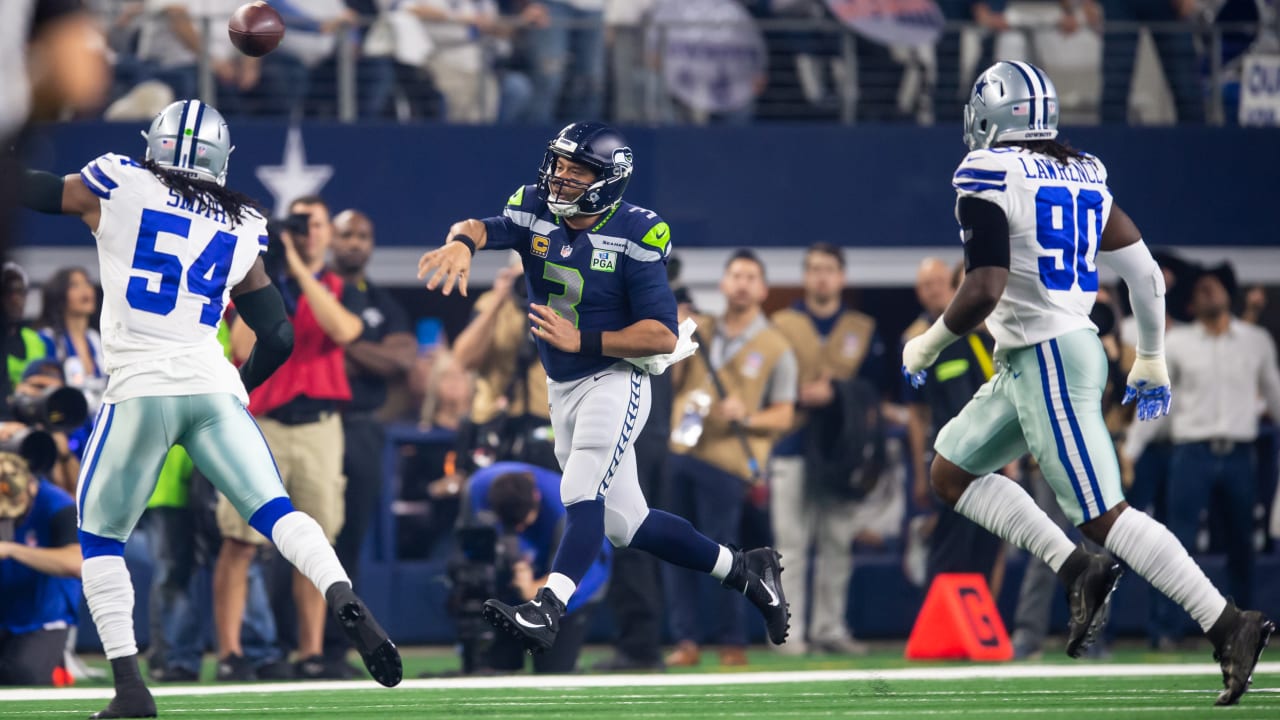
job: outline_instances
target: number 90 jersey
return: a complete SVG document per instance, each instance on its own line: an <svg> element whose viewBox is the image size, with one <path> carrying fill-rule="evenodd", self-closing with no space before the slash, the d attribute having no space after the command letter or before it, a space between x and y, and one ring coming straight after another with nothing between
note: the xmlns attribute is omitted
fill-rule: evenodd
<svg viewBox="0 0 1280 720"><path fill-rule="evenodd" d="M1031 346L1075 330L1095 327L1089 317L1098 291L1098 272L1095 262L1101 236L1112 207L1105 166L1096 157L1085 155L1064 165L1047 156L1011 146L972 151L957 168L952 181L959 197L974 197L997 204L1007 215L1010 239L1010 270L1007 286L993 313L987 318L987 327L1001 350Z"/></svg>
<svg viewBox="0 0 1280 720"><path fill-rule="evenodd" d="M132 397L230 392L249 402L237 372L226 359L216 332L232 287L241 282L266 246L266 220L249 210L236 227L223 209L186 201L151 172L128 157L108 153L88 163L80 172L82 182L100 198L101 215L96 233L103 297L101 332L106 370L110 376L104 402L118 402Z"/></svg>

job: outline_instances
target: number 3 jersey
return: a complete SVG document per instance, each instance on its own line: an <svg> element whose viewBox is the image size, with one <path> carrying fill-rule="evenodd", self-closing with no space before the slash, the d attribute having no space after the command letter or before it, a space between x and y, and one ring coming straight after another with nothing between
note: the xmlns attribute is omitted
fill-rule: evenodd
<svg viewBox="0 0 1280 720"><path fill-rule="evenodd" d="M104 402L116 403L133 397L233 393L245 403L249 401L236 369L226 359L216 332L232 287L241 282L266 246L266 220L249 210L235 227L223 209L185 200L152 173L128 157L108 153L88 163L80 172L82 182L100 198L101 214L96 233L103 297L101 328L106 369L110 376Z"/></svg>
<svg viewBox="0 0 1280 720"><path fill-rule="evenodd" d="M669 226L652 211L624 202L602 215L591 228L579 231L569 229L537 197L534 185L519 188L509 199L502 215L484 219L487 232L486 248L511 248L521 253L530 302L548 306L582 330L617 331L644 319L656 319L677 334L676 303L666 275L666 261L671 249ZM556 381L571 381L605 369L617 362L614 358L562 352L539 339L537 345L547 376Z"/></svg>
<svg viewBox="0 0 1280 720"><path fill-rule="evenodd" d="M1078 329L1095 327L1089 317L1098 289L1098 274L1095 262L1101 236L1112 207L1112 197L1106 185L1106 170L1101 161L1089 154L1061 165L1051 157L1020 148L1004 147L971 151L956 170L952 181L959 197L975 197L998 205L1007 215L1010 240L1010 263L1008 283L1000 300L986 323L1000 351L1031 346Z"/></svg>

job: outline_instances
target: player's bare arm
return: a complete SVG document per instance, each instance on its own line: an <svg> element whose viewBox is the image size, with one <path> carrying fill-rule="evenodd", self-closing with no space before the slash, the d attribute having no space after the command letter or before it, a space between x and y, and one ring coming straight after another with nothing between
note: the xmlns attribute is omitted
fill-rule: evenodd
<svg viewBox="0 0 1280 720"><path fill-rule="evenodd" d="M231 290L231 297L235 300L240 317L243 322L237 323L250 333L251 348L246 353L246 359L240 368L241 379L250 391L262 383L289 358L293 350L294 340L293 327L288 318L282 297L265 272L262 259L258 258L244 279ZM242 330L241 341L246 337Z"/></svg>
<svg viewBox="0 0 1280 720"><path fill-rule="evenodd" d="M965 239L965 277L942 317L923 333L909 341L903 348L903 367L910 376L918 376L936 360L941 351L957 339L971 332L980 325L995 308L1004 292L1009 277L1010 247L1008 219L1003 209L994 203L977 197L960 197L957 206L957 214Z"/></svg>
<svg viewBox="0 0 1280 720"><path fill-rule="evenodd" d="M96 232L100 216L100 199L84 183L78 175L59 176L45 171L27 170L24 175L20 201L23 206L47 214L62 214L80 217L92 231Z"/></svg>
<svg viewBox="0 0 1280 720"><path fill-rule="evenodd" d="M600 354L610 357L623 358L666 354L674 351L678 338L670 329L657 320L644 319L618 331L605 331L599 333ZM572 353L583 353L583 334L567 319L562 317L548 306L533 304L530 308L529 317L534 335L560 350Z"/></svg>
<svg viewBox="0 0 1280 720"><path fill-rule="evenodd" d="M426 253L419 259L417 279L427 279L426 289L433 291L443 283L442 294L450 295L456 284L462 296L467 297L467 281L474 252L484 247L487 239L487 230L481 220L469 219L452 224L444 245Z"/></svg>

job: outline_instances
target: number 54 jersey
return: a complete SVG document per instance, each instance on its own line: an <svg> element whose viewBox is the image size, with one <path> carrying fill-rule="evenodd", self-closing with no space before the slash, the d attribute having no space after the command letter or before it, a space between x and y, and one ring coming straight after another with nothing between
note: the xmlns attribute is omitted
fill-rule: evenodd
<svg viewBox="0 0 1280 720"><path fill-rule="evenodd" d="M1081 328L1097 329L1089 318L1098 290L1098 274L1095 262L1101 236L1113 204L1104 164L1089 154L1063 165L1050 157L1013 146L972 151L956 169L952 182L959 197L972 196L1001 206L1007 216L1011 246L1008 285L986 324L1001 351L1031 346Z"/></svg>
<svg viewBox="0 0 1280 720"><path fill-rule="evenodd" d="M101 215L96 234L103 296L101 331L106 369L110 377L103 401L112 403L135 397L229 392L248 402L239 374L227 360L216 333L232 287L241 282L267 244L266 220L249 210L234 227L224 209L186 201L151 172L128 157L108 153L88 163L80 172L82 182L100 198Z"/></svg>

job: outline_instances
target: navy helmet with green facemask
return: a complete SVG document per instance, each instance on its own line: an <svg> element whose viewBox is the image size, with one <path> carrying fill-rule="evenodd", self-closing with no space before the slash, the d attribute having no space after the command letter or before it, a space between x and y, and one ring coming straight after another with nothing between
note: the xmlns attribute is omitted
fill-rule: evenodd
<svg viewBox="0 0 1280 720"><path fill-rule="evenodd" d="M142 133L147 145L146 158L167 169L221 185L225 184L230 155L233 150L226 121L217 110L198 100L193 99L174 102L156 116L147 131Z"/></svg>
<svg viewBox="0 0 1280 720"><path fill-rule="evenodd" d="M988 68L978 76L964 110L964 139L970 150L983 149L1002 142L1017 141L1050 140L1056 138L1059 116L1058 97L1053 83L1043 71L1030 63L1001 61Z"/></svg>

